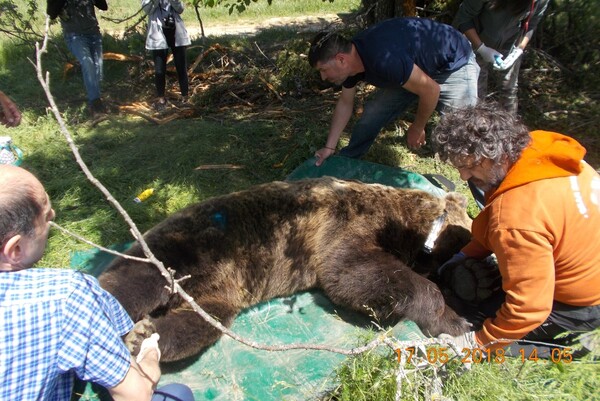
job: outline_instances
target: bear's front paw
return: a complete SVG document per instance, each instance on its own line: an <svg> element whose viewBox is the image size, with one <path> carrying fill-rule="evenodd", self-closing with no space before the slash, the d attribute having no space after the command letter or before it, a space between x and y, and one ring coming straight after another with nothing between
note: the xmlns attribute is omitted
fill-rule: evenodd
<svg viewBox="0 0 600 401"><path fill-rule="evenodd" d="M457 336L463 334L472 330L472 325L465 319L459 316L453 311L449 308L447 308L443 317L439 320L437 324L432 327L428 334L431 336L437 336L443 333L448 334L452 336Z"/></svg>
<svg viewBox="0 0 600 401"><path fill-rule="evenodd" d="M139 321L135 324L133 328L124 338L124 342L131 354L135 356L139 353L141 345L144 340L152 335L156 330L154 323L150 321L149 317L145 317L145 318Z"/></svg>
<svg viewBox="0 0 600 401"><path fill-rule="evenodd" d="M457 316L451 323L451 327L452 326L454 330L451 330L448 334L455 336L462 334L463 334L472 330L472 324L470 323L465 319L461 317Z"/></svg>

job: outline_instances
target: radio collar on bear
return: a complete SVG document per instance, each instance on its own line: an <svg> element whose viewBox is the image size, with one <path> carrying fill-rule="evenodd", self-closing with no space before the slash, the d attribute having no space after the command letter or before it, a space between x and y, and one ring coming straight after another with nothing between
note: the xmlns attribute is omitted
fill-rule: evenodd
<svg viewBox="0 0 600 401"><path fill-rule="evenodd" d="M424 244L424 248L423 249L426 254L431 254L435 243L446 220L447 212L444 212L443 214L434 220L433 224L428 236Z"/></svg>

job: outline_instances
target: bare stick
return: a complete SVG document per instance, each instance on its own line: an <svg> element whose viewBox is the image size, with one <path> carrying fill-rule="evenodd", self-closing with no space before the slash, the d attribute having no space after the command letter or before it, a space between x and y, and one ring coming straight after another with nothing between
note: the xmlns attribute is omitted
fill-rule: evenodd
<svg viewBox="0 0 600 401"><path fill-rule="evenodd" d="M48 71L44 79L42 65L42 55L47 51L47 47L49 24L50 19L47 16L44 39L40 48L40 43L36 43L36 61L35 66L38 79L46 95L52 111L59 124L61 130L78 164L90 182L100 190L107 199L110 204L119 212L130 227L134 237L140 244L145 254L151 262L157 266L162 274L169 283L173 283L173 278L164 266L152 253L143 239L142 234L126 211L101 182L95 178L81 157L77 147L61 115L50 91L50 76Z"/></svg>
<svg viewBox="0 0 600 401"><path fill-rule="evenodd" d="M51 220L50 225L69 235L75 238L80 241L107 253L122 257L126 259L138 261L142 262L151 263L150 259L133 256L129 255L116 251L110 249L96 244L78 235L59 225L52 221Z"/></svg>

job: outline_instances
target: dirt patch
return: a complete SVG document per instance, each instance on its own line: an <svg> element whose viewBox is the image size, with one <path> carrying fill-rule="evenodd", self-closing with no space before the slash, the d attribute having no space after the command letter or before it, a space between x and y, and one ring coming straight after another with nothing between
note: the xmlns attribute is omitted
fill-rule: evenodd
<svg viewBox="0 0 600 401"><path fill-rule="evenodd" d="M233 22L230 24L223 24L213 25L209 22L204 22L204 33L206 37L211 37L246 34L250 35L258 33L261 30L271 28L286 28L302 32L316 32L333 26L337 26L343 23L342 19L336 14L324 14L326 15L291 17L275 17L256 22L249 23L243 22ZM199 37L201 34L200 26L196 26L187 27L189 34L193 37Z"/></svg>

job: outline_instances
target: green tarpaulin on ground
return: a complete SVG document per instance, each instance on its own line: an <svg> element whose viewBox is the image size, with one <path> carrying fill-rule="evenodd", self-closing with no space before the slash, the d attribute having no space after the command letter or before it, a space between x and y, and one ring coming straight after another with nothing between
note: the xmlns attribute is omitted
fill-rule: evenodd
<svg viewBox="0 0 600 401"><path fill-rule="evenodd" d="M224 336L218 342L192 361L184 363L164 364L160 385L176 382L184 383L191 387L197 401L210 400L226 401L243 400L269 401L274 400L314 400L335 386L333 372L346 357L331 352L306 350L271 352L253 349ZM238 334L252 341L270 345L296 343L324 344L334 347L351 348L359 344L361 335L369 331L370 323L368 317L336 307L319 291L309 291L262 303L243 312L236 319L231 329ZM439 196L445 192L422 176L405 170L363 161L334 156L329 158L321 167L314 166L314 159L307 160L288 176L288 180L331 176L399 187L423 189ZM98 275L113 257L109 254L95 250L73 254L71 266ZM424 336L413 322L404 322L394 333L402 340L420 339ZM98 393L89 384L80 400L103 400L102 392ZM122 250L127 246L115 246Z"/></svg>

